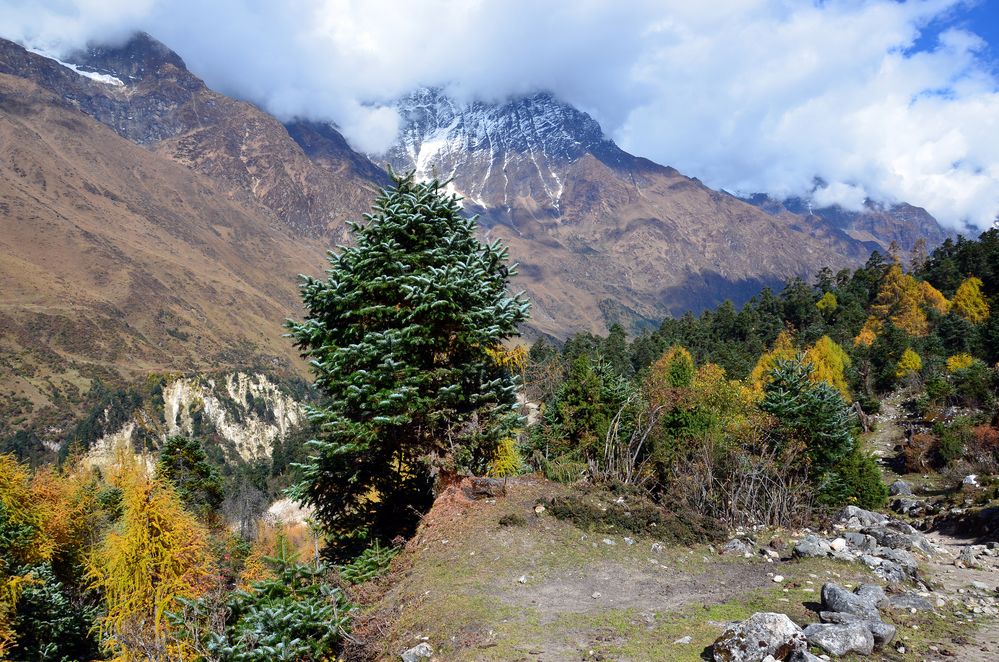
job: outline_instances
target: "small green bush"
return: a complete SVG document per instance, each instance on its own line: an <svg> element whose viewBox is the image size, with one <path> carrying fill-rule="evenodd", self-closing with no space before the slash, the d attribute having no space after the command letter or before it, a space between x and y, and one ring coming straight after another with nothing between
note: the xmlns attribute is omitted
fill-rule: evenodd
<svg viewBox="0 0 999 662"><path fill-rule="evenodd" d="M837 506L845 504L856 505L865 509L877 509L883 506L889 494L889 490L882 477L882 473L874 457L857 448L843 458L829 475L829 481L819 490L819 501L824 504Z"/></svg>
<svg viewBox="0 0 999 662"><path fill-rule="evenodd" d="M953 386L944 375L936 375L927 381L925 387L926 396L930 401L937 402L944 402L951 398L956 393Z"/></svg>
<svg viewBox="0 0 999 662"><path fill-rule="evenodd" d="M547 505L549 512L558 519L567 520L583 530L601 533L634 534L650 536L662 541L674 544L687 545L721 540L726 534L725 528L716 520L693 512L671 513L659 507L638 491L625 488L609 490L604 487L589 487L565 496L552 498Z"/></svg>
<svg viewBox="0 0 999 662"><path fill-rule="evenodd" d="M569 484L577 482L587 474L588 468L586 462L566 456L544 461L541 468L543 473L548 480L565 484Z"/></svg>
<svg viewBox="0 0 999 662"><path fill-rule="evenodd" d="M948 466L953 462L962 458L968 443L972 440L973 434L971 428L973 423L969 419L962 417L953 420L949 423L935 425L933 431L939 440L938 452L940 465Z"/></svg>
<svg viewBox="0 0 999 662"><path fill-rule="evenodd" d="M864 413L868 415L875 415L881 412L881 404L880 400L873 396L859 395L857 401L860 405Z"/></svg>
<svg viewBox="0 0 999 662"><path fill-rule="evenodd" d="M276 577L255 582L248 591L234 591L223 603L208 597L192 600L180 600L183 610L169 616L182 638L189 640L202 658L227 662L268 662L276 660L311 662L334 659L337 646L348 629L353 609L340 589L325 581L326 569L298 563L284 551L279 557L266 559L275 571Z"/></svg>
<svg viewBox="0 0 999 662"><path fill-rule="evenodd" d="M393 559L398 553L399 549L395 547L383 547L376 541L372 546L367 548L359 555L348 563L339 567L340 578L348 584L360 584L376 578L387 572Z"/></svg>

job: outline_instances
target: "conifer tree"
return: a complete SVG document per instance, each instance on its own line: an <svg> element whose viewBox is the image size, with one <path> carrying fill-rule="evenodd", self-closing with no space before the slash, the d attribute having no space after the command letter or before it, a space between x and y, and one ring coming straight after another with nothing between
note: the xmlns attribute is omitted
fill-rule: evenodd
<svg viewBox="0 0 999 662"><path fill-rule="evenodd" d="M297 500L313 506L331 538L333 552L407 532L430 503L433 474L440 469L485 472L498 444L516 423L516 378L490 354L527 319L529 307L521 295L509 295L508 283L516 268L507 265L508 253L498 241L484 245L475 236L476 220L462 215L457 197L445 195L442 181L416 182L412 174L394 177L394 185L381 193L363 223L349 223L356 244L330 253L326 281L305 277L301 291L307 314L303 322L288 321L290 335L310 363L324 403L309 412L319 437L312 441L313 454L303 467L303 480L290 491Z"/></svg>
<svg viewBox="0 0 999 662"><path fill-rule="evenodd" d="M176 489L185 506L199 516L211 519L216 514L224 499L222 478L218 471L209 462L201 443L197 440L178 436L174 436L167 439L161 451L156 470L157 477L170 482Z"/></svg>
<svg viewBox="0 0 999 662"><path fill-rule="evenodd" d="M956 313L965 319L976 324L986 320L989 316L989 306L982 292L982 281L976 277L970 277L961 283L957 289L952 302L953 308Z"/></svg>
<svg viewBox="0 0 999 662"><path fill-rule="evenodd" d="M862 451L853 436L854 418L843 397L838 391L825 382L815 383L811 378L812 366L798 358L790 361L778 360L766 385L760 408L778 419L778 439L785 448L794 443L802 443L809 461L809 473L818 490L819 500L830 505L852 503L868 508L881 506L888 493L874 459Z"/></svg>

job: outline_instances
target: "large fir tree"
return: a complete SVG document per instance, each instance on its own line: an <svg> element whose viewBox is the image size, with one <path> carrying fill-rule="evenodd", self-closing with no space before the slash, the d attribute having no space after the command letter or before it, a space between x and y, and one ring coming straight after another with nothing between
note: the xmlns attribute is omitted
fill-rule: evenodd
<svg viewBox="0 0 999 662"><path fill-rule="evenodd" d="M295 498L314 507L329 533L333 550L349 551L354 545L407 533L430 502L433 476L441 468L483 472L499 441L517 421L515 377L496 362L489 352L517 331L518 325L527 319L529 306L520 294L511 296L507 286L515 268L507 266L508 252L498 241L485 245L475 237L476 220L463 216L457 198L444 193L441 181L416 182L411 174L399 178L377 198L364 223L350 223L356 244L331 253L327 281L304 277L302 293L307 313L303 322L288 321L291 336L310 363L324 403L309 412L318 432L302 481L290 490Z"/></svg>

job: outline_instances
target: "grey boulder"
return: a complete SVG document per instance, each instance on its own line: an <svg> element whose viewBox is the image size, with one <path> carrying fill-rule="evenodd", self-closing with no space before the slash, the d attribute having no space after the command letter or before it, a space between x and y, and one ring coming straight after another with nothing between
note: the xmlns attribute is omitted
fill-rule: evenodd
<svg viewBox="0 0 999 662"><path fill-rule="evenodd" d="M829 543L813 534L809 534L800 540L795 546L792 553L796 557L826 557L832 553L832 549Z"/></svg>
<svg viewBox="0 0 999 662"><path fill-rule="evenodd" d="M841 512L839 516L839 521L850 528L857 529L861 529L866 527L883 525L888 519L885 515L866 510L855 506L846 506Z"/></svg>
<svg viewBox="0 0 999 662"><path fill-rule="evenodd" d="M933 605L925 598L913 593L905 593L901 594L892 595L890 599L890 604L893 609L903 609L910 610L914 609L918 611L928 611L933 609Z"/></svg>
<svg viewBox="0 0 999 662"><path fill-rule="evenodd" d="M433 655L433 650L431 646L425 642L423 642L401 654L401 658L402 662L421 662L432 659Z"/></svg>
<svg viewBox="0 0 999 662"><path fill-rule="evenodd" d="M858 622L845 624L823 623L811 624L803 630L809 644L819 647L834 656L841 656L850 653L856 653L867 656L873 652L875 643L873 634L866 624Z"/></svg>
<svg viewBox="0 0 999 662"><path fill-rule="evenodd" d="M880 620L880 616L877 605L878 601L871 594L859 595L848 591L835 583L825 583L821 590L822 606L824 611L838 612L852 614L869 619Z"/></svg>
<svg viewBox="0 0 999 662"><path fill-rule="evenodd" d="M720 553L723 555L740 555L740 556L753 553L755 547L750 543L738 538L733 538L722 547Z"/></svg>
<svg viewBox="0 0 999 662"><path fill-rule="evenodd" d="M716 640L712 648L713 659L720 662L761 662L768 656L784 661L795 652L807 649L806 639L801 629L786 614L763 612L759 612L742 622L731 627Z"/></svg>
<svg viewBox="0 0 999 662"><path fill-rule="evenodd" d="M902 480L897 480L889 486L889 492L891 496L911 496L913 493L910 484Z"/></svg>
<svg viewBox="0 0 999 662"><path fill-rule="evenodd" d="M874 639L875 649L879 649L892 641L897 633L896 627L892 625L879 620L873 620L847 613L821 611L820 616L821 620L825 623L843 624L860 623L869 629Z"/></svg>

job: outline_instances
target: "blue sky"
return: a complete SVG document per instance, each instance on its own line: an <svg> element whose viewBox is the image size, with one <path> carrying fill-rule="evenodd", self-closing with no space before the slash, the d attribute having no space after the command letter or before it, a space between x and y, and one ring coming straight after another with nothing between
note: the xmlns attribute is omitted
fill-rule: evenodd
<svg viewBox="0 0 999 662"><path fill-rule="evenodd" d="M811 197L815 203L858 208L868 199L889 203L903 201L922 206L950 227L989 227L999 214L999 0L710 0L502 0L0 0L0 35L57 54L94 41L109 43L141 28L169 45L214 89L255 102L284 120L297 116L336 122L354 147L371 155L383 151L396 138L400 120L391 102L419 85L443 86L460 99L498 100L544 88L594 116L621 147L732 192Z"/></svg>
<svg viewBox="0 0 999 662"><path fill-rule="evenodd" d="M930 23L916 43L915 48L919 50L927 50L934 45L941 31L951 28L957 28L971 31L984 39L988 45L986 55L992 62L995 67L999 69L999 0L977 0L955 8Z"/></svg>

